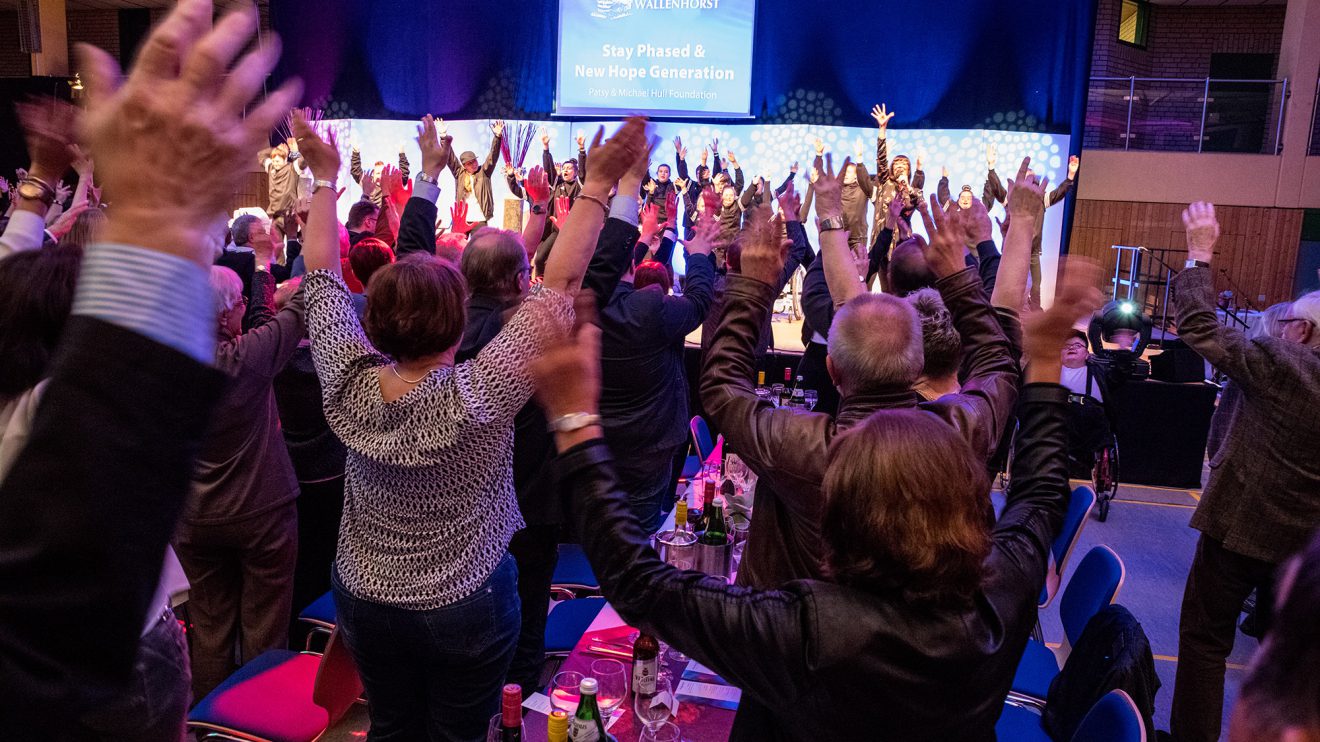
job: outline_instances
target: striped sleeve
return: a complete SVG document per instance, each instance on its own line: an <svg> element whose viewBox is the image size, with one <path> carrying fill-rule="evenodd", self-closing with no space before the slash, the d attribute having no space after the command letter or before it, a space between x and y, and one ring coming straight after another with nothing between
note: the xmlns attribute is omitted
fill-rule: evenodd
<svg viewBox="0 0 1320 742"><path fill-rule="evenodd" d="M89 316L127 329L184 353L203 363L214 363L216 347L216 308L207 270L186 259L153 250L121 244L97 243L89 247L83 260L72 313Z"/></svg>

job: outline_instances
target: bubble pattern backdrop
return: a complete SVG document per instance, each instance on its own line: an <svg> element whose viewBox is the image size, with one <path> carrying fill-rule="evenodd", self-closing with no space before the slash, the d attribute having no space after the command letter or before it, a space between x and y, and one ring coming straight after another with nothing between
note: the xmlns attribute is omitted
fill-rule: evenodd
<svg viewBox="0 0 1320 742"><path fill-rule="evenodd" d="M717 138L722 159L734 152L748 182L759 173L776 186L788 175L793 162L800 164L795 187L804 194L814 153L814 141L819 136L838 168L844 158L861 156L868 169L874 169L876 129L819 124L808 122L763 125L729 125L656 121L655 132L662 139L653 157L652 170L661 163L675 164L674 138L681 137L692 169L699 163L701 150ZM986 178L986 148L992 141L997 147L997 171L1004 182L1014 176L1023 157L1031 156L1034 170L1050 177L1051 188L1066 176L1069 136L1032 131L1036 123L1022 111L995 114L986 120L987 129L894 129L888 132L890 157L904 153L915 163L919 159L926 174L926 196L933 195L943 167L948 170L953 195L966 183L979 198ZM361 192L348 175L350 145L356 143L366 164L379 160L394 164L401 146L416 173L421 165L415 122L392 120L332 119L333 106L323 123L339 137L343 164L339 182L350 186L338 205L341 220ZM598 127L604 125L607 137L618 122L597 122L509 119L509 129L520 122L547 129L551 137L551 151L557 161L576 155L576 133L583 132L589 144ZM1053 277L1058 258L1063 213L1061 204L1046 211L1042 245L1042 296L1047 305L1053 294ZM490 120L446 121L456 151L471 150L484 160L491 143ZM832 119L834 102L823 94L802 93L804 116ZM502 160L493 177L495 204L494 225L501 224L506 198L511 198L502 173ZM446 171L441 174L440 212L442 225L448 223L454 192L454 179ZM538 136L532 143L523 167L540 165L542 147ZM806 224L814 249L818 245L813 213ZM676 251L675 271L684 273L681 251ZM1003 217L1003 205L993 205L991 217ZM915 231L925 233L919 218L914 220ZM997 225L993 232L997 244L1001 238Z"/></svg>

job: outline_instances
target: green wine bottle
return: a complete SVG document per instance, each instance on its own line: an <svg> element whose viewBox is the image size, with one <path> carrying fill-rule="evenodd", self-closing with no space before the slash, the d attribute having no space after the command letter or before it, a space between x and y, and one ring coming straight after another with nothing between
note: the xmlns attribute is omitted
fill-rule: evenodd
<svg viewBox="0 0 1320 742"><path fill-rule="evenodd" d="M587 677L582 680L579 687L580 695L580 700L569 730L569 739L573 742L603 742L607 739L603 719L596 700L598 681L594 678Z"/></svg>
<svg viewBox="0 0 1320 742"><path fill-rule="evenodd" d="M714 501L709 507L708 513L705 517L705 529L699 538L699 544L714 546L726 546L728 530L724 516L722 502Z"/></svg>

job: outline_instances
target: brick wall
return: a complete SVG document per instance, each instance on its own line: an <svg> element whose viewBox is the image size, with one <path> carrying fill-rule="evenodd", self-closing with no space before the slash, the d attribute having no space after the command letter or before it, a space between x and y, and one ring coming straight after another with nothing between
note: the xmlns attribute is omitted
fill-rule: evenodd
<svg viewBox="0 0 1320 742"><path fill-rule="evenodd" d="M91 44L104 50L119 59L119 31L118 12L114 10L81 10L68 12L68 29L69 55L72 67L76 69L75 44L79 42Z"/></svg>
<svg viewBox="0 0 1320 742"><path fill-rule="evenodd" d="M1274 55L1276 70L1286 11L1284 5L1207 7L1151 6L1146 46L1143 50L1118 41L1117 33L1121 12L1121 0L1099 0L1092 71L1092 77L1126 77L1203 78L1208 75L1213 53L1265 53ZM1138 82L1133 111L1133 148L1196 151L1204 85ZM1127 119L1127 86L1121 83L1094 83L1089 95L1084 147L1121 148ZM1276 87L1266 128L1269 133L1265 146L1272 152L1272 135L1279 93Z"/></svg>
<svg viewBox="0 0 1320 742"><path fill-rule="evenodd" d="M28 77L31 73L30 56L19 50L19 39L17 10L13 8L0 9L0 77Z"/></svg>

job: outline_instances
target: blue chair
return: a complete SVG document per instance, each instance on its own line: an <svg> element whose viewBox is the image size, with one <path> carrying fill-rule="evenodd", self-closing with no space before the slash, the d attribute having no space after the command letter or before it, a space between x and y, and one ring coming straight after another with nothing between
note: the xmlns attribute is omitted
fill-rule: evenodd
<svg viewBox="0 0 1320 742"><path fill-rule="evenodd" d="M579 597L578 593L599 591L599 583L581 546L576 544L559 544L558 549L558 559L552 578L552 592L567 598Z"/></svg>
<svg viewBox="0 0 1320 742"><path fill-rule="evenodd" d="M588 597L563 601L554 605L547 617L545 633L545 650L548 655L567 656L581 639L590 625L606 604L605 598Z"/></svg>
<svg viewBox="0 0 1320 742"><path fill-rule="evenodd" d="M298 620L311 625L306 639L305 650L310 650L313 638L318 634L328 636L335 629L337 622L336 611L332 592L328 591L303 609L298 616Z"/></svg>
<svg viewBox="0 0 1320 742"><path fill-rule="evenodd" d="M1140 712L1133 700L1123 690L1113 690L1101 698L1084 717L1073 736L1070 742L1147 742L1146 729ZM1042 725L1040 712L1010 702L1006 704L1003 712L996 725L997 739L1018 742L1053 742Z"/></svg>
<svg viewBox="0 0 1320 742"><path fill-rule="evenodd" d="M701 416L695 416L691 418L689 426L693 445L701 462L705 462L716 448L717 441L712 438L708 424Z"/></svg>
<svg viewBox="0 0 1320 742"><path fill-rule="evenodd" d="M1083 559L1063 592L1060 602L1060 616L1065 634L1062 644L1057 653L1038 640L1029 639L1012 684L1010 697L1031 704L1041 704L1047 696L1050 684L1059 673L1074 643L1079 640L1086 625L1093 616L1116 599L1124 580L1125 570L1123 562L1113 550L1106 546L1101 545L1092 548Z"/></svg>
<svg viewBox="0 0 1320 742"><path fill-rule="evenodd" d="M279 742L311 742L341 720L364 690L352 657L335 630L323 655L273 649L260 655L240 668L197 704L188 714L187 727L203 738Z"/></svg>
<svg viewBox="0 0 1320 742"><path fill-rule="evenodd" d="M1050 605L1057 593L1065 570L1072 552L1078 542L1083 528L1088 521L1090 513L1098 500L1094 490L1086 486L1079 486L1072 491L1061 530L1052 545L1050 553L1050 564L1046 576L1046 581L1038 603L1038 608L1043 609Z"/></svg>

